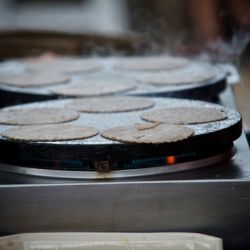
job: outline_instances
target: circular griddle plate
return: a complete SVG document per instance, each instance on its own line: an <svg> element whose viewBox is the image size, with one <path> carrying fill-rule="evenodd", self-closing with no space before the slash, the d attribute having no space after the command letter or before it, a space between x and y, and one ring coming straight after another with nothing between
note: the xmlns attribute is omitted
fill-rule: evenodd
<svg viewBox="0 0 250 250"><path fill-rule="evenodd" d="M74 173L69 174L69 178L75 177L84 178L100 178L100 176L110 177L121 177L124 175L116 173L120 171L125 171L129 176L133 175L141 175L152 174L151 168L162 166L170 166L178 164L183 164L175 169L185 170L184 163L197 162L192 165L187 165L186 169L203 166L212 162L216 159L221 159L224 153L228 151L232 146L233 141L241 135L241 117L239 113L231 109L217 105L204 102L187 100L173 99L153 98L156 104L153 108L142 111L125 112L121 113L100 114L82 113L79 119L71 122L69 124L83 125L93 127L100 131L113 127L130 125L143 122L140 118L141 113L155 110L166 105L170 107L187 106L195 106L200 105L206 107L217 107L227 114L228 118L226 120L196 125L189 125L195 132L194 136L188 139L174 143L162 144L142 144L122 143L105 139L98 135L89 139L59 142L33 142L33 143L9 141L0 137L0 148L1 152L0 159L2 163L32 169L30 172L18 167L19 173L34 174L38 171L37 176L46 170L61 171L69 171ZM61 107L70 100L60 100L22 105L16 107ZM0 125L0 133L12 126ZM97 172L106 172L111 170L114 171L103 175L97 174ZM76 171L81 171L83 174L77 176ZM162 167L162 173L167 171ZM86 171L92 172L89 176ZM61 177L60 171L56 173ZM50 172L53 177L55 172ZM156 173L161 172L159 168ZM49 175L50 171L45 172Z"/></svg>
<svg viewBox="0 0 250 250"><path fill-rule="evenodd" d="M123 94L144 96L157 97L170 97L194 99L208 100L212 100L218 96L218 94L224 90L226 86L226 73L218 67L215 70L215 75L213 78L201 83L193 83L168 86L155 86L147 83L143 84L139 83L137 89L123 93ZM0 89L1 105L4 106L37 101L57 99L63 97L50 92L48 87L32 88L21 88L5 85L0 85ZM101 66L102 64L102 70L94 72L79 74L72 76L72 80L77 82L81 79L85 79L87 77L102 77L107 75L122 77L130 77L134 79L138 78L138 74L148 74L146 73L125 71L120 71L112 67L117 60L117 58L113 58L102 58L96 59ZM23 72L25 68L23 61L10 61L0 64L0 74L10 74ZM200 66L200 63L194 63L187 67L194 67ZM152 74L152 72L148 73Z"/></svg>

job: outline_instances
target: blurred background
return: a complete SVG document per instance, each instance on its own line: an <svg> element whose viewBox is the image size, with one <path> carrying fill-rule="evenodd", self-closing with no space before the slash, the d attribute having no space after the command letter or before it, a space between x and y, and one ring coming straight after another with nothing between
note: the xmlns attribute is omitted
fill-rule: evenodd
<svg viewBox="0 0 250 250"><path fill-rule="evenodd" d="M239 107L244 116L245 127L250 131L250 48L249 44L250 18L250 0L244 0L0 0L0 31L13 30L30 30L57 31L71 33L112 35L125 37L129 34L139 34L149 44L147 53L160 53L164 52L192 57L199 57L210 61L232 63L240 70L242 81L240 85L235 85L234 89Z"/></svg>
<svg viewBox="0 0 250 250"><path fill-rule="evenodd" d="M183 49L182 53L194 53L199 51L199 49L208 50L224 49L223 53L227 53L231 55L240 51L238 46L245 46L247 41L249 40L247 34L250 28L250 0L137 0L0 0L0 29L20 29L47 30L75 32L82 32L114 34L120 34L130 32L140 32L152 40L152 46L165 46L165 49L171 50L176 49ZM184 49L180 46L185 44ZM229 45L223 44L225 41Z"/></svg>

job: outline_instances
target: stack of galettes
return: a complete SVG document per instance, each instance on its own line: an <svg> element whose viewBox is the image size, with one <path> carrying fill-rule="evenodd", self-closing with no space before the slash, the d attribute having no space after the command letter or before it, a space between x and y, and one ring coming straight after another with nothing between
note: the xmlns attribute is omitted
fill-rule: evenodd
<svg viewBox="0 0 250 250"><path fill-rule="evenodd" d="M199 124L206 124L227 119L227 112L221 106L200 102L183 100L139 97L124 95L137 88L142 88L149 85L158 88L168 85L190 84L194 82L201 84L214 77L215 68L210 65L196 65L185 58L168 57L124 58L107 58L107 64L104 59L100 60L96 58L87 59L67 58L37 60L23 60L22 65L18 71L6 74L0 73L0 84L16 88L38 88L62 97L75 97L67 99L21 105L0 109L1 138L5 140L32 142L47 142L81 140L96 137L98 142L116 141L124 143L152 143L156 144L171 143L186 139L197 134L192 125Z"/></svg>

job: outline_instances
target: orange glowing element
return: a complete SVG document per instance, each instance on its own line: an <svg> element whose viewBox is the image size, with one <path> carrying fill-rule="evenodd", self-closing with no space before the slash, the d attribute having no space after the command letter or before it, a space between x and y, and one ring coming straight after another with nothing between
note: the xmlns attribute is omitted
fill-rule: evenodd
<svg viewBox="0 0 250 250"><path fill-rule="evenodd" d="M169 165L176 163L176 157L174 156L167 156L166 159L166 163Z"/></svg>

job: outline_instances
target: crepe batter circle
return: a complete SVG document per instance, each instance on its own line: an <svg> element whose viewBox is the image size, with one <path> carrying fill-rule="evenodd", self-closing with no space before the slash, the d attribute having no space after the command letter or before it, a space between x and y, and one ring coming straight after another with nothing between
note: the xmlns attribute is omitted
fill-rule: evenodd
<svg viewBox="0 0 250 250"><path fill-rule="evenodd" d="M135 89L137 85L136 85L135 81L131 80L125 80L121 79L119 80L103 79L98 79L84 80L84 82L75 83L67 85L59 86L48 89L53 93L59 95L67 96L80 97L96 96L107 95L113 94L121 92L126 92Z"/></svg>
<svg viewBox="0 0 250 250"><path fill-rule="evenodd" d="M0 83L16 87L24 88L33 87L39 87L57 84L60 84L69 82L70 78L56 73L41 72L37 72L33 71L35 72L26 72L22 74L13 75L5 76L0 76Z"/></svg>
<svg viewBox="0 0 250 250"><path fill-rule="evenodd" d="M153 107L155 104L153 101L147 98L140 97L118 96L110 96L108 97L95 97L79 99L72 100L66 104L65 105L66 108L76 110L81 112L98 113L126 112L131 111L141 110Z"/></svg>
<svg viewBox="0 0 250 250"><path fill-rule="evenodd" d="M147 113L142 114L141 117L144 120L152 122L157 122L171 124L197 124L218 121L223 120L227 118L227 115L223 112L216 108L196 107L177 107L175 108L163 108Z"/></svg>
<svg viewBox="0 0 250 250"><path fill-rule="evenodd" d="M184 66L188 65L189 61L188 59L175 57L157 58L148 58L143 57L141 58L130 58L121 60L118 62L114 64L114 68L122 70L141 71L156 71L171 70L184 67Z"/></svg>
<svg viewBox="0 0 250 250"><path fill-rule="evenodd" d="M97 135L99 133L94 129L89 127L83 126L78 126L70 124L56 124L52 125L48 125L28 126L24 126L11 128L3 132L2 132L1 136L7 139L12 140L18 141L35 142L39 142L62 141L84 139Z"/></svg>
<svg viewBox="0 0 250 250"><path fill-rule="evenodd" d="M48 60L35 63L27 63L27 68L31 70L38 70L48 72L56 72L70 74L78 73L82 73L96 71L100 69L101 69L101 65L99 63L82 59L65 59L61 58L63 59Z"/></svg>
<svg viewBox="0 0 250 250"><path fill-rule="evenodd" d="M78 118L79 118L79 113L75 111L67 109L59 108L6 108L1 110L0 111L0 124L13 125L25 125L46 124L50 124L66 122L74 120Z"/></svg>
<svg viewBox="0 0 250 250"><path fill-rule="evenodd" d="M211 68L203 67L198 67L188 70L177 70L166 73L160 74L153 74L147 75L137 76L137 80L138 80L143 83L146 83L151 84L156 86L177 85L193 83L202 83L212 79L215 75L215 70Z"/></svg>
<svg viewBox="0 0 250 250"><path fill-rule="evenodd" d="M188 138L194 134L194 131L190 128L179 125L175 125L161 124L148 129L141 129L136 126L128 126L112 128L105 131L101 133L101 136L107 139L121 142L132 143L158 144L165 143L171 143L183 140Z"/></svg>

